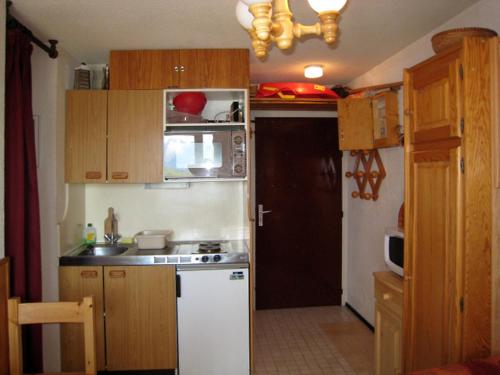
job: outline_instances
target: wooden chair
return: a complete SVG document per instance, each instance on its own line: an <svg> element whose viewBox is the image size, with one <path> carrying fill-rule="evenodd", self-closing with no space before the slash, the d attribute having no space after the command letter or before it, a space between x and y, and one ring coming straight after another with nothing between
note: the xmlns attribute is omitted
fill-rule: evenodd
<svg viewBox="0 0 500 375"><path fill-rule="evenodd" d="M85 375L96 375L95 327L94 306L93 296L84 298L82 302L58 302L36 303L20 303L20 298L10 298L8 303L9 354L11 375L23 375L21 330L21 326L25 324L71 323L82 323L84 328L85 370Z"/></svg>

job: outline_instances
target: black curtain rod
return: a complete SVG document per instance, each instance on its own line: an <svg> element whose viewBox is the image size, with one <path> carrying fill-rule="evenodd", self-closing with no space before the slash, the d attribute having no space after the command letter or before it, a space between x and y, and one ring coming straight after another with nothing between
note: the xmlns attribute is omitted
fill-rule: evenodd
<svg viewBox="0 0 500 375"><path fill-rule="evenodd" d="M20 28L30 36L32 42L47 53L50 58L57 58L58 52L56 46L58 41L52 39L48 40L50 46L48 46L35 36L33 34L31 31L10 14L10 8L13 2L9 0L6 2L7 12L7 17L6 21L8 29L13 28Z"/></svg>

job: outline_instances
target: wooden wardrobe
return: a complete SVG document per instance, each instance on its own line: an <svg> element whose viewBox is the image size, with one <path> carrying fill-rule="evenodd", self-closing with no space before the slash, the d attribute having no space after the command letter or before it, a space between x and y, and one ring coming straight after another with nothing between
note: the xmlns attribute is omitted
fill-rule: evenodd
<svg viewBox="0 0 500 375"><path fill-rule="evenodd" d="M447 50L405 71L405 259L403 333L403 367L405 373L417 370L489 355L491 350L492 304L491 268L492 238L492 104L499 100L492 89L493 43L486 38L466 38L461 45Z"/></svg>

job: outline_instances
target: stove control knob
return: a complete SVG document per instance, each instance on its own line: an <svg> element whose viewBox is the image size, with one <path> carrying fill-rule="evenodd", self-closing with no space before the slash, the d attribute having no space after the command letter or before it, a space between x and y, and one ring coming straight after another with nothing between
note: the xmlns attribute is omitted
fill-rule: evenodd
<svg viewBox="0 0 500 375"><path fill-rule="evenodd" d="M205 255L206 256L202 256L201 261L205 263L209 261L209 257Z"/></svg>
<svg viewBox="0 0 500 375"><path fill-rule="evenodd" d="M214 262L219 262L221 260L221 256L219 255L215 255L213 258Z"/></svg>

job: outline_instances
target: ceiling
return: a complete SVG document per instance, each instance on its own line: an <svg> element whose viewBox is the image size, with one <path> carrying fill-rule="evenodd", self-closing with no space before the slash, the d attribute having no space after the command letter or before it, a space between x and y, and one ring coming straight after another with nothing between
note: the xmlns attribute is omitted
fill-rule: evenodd
<svg viewBox="0 0 500 375"><path fill-rule="evenodd" d="M245 30L240 27L235 16L236 0L77 0L13 0L12 14L42 39L58 39L60 47L79 60L90 64L107 62L110 49L238 48L251 48L250 40ZM322 63L325 67L325 77L313 81L325 84L346 83L368 70L470 6L480 0L349 0L339 19L340 30L337 43L330 47L319 38L310 36L296 42L292 50L284 51L272 46L267 59L259 60L250 50L251 82L286 81L304 81L303 66L312 63ZM316 14L309 6L306 0L290 0L290 6L298 22L309 25L317 21Z"/></svg>

